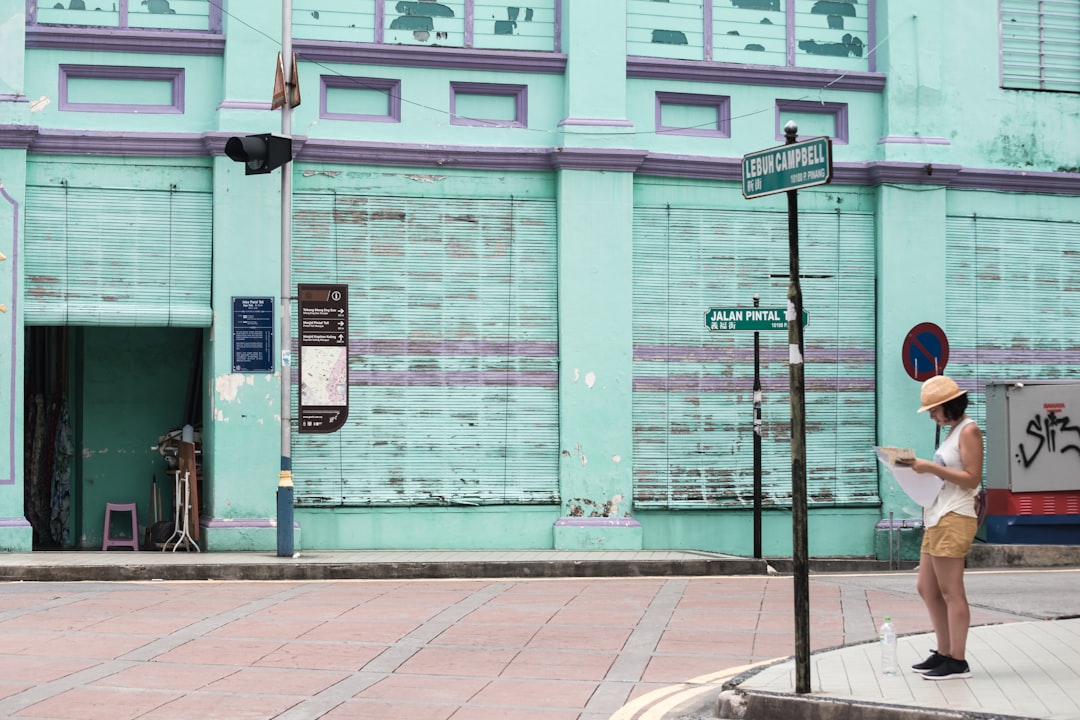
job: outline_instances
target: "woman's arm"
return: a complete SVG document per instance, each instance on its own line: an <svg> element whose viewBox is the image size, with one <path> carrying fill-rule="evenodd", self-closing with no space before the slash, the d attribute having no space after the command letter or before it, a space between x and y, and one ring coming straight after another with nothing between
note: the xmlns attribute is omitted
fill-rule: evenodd
<svg viewBox="0 0 1080 720"><path fill-rule="evenodd" d="M919 473L928 473L936 475L942 479L968 489L974 489L981 486L983 466L983 441L981 432L975 423L970 423L960 430L959 447L962 466L960 469L948 468L928 460L917 458L912 461L898 461L898 464L907 465Z"/></svg>

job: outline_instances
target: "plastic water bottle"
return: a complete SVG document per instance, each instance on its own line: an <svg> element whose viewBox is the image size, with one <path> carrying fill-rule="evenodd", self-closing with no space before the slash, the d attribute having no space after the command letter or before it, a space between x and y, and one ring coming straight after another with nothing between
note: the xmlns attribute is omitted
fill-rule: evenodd
<svg viewBox="0 0 1080 720"><path fill-rule="evenodd" d="M886 616L879 630L879 638L881 649L881 658L882 674L892 676L899 675L899 669L897 655L897 638L895 629L889 616Z"/></svg>

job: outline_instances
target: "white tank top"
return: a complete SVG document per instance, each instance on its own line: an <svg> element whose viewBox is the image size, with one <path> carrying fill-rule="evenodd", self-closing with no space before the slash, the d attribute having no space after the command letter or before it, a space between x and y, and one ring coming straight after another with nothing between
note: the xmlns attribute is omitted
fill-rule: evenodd
<svg viewBox="0 0 1080 720"><path fill-rule="evenodd" d="M924 527L934 527L943 516L950 512L971 517L978 517L975 508L975 498L978 493L978 488L968 489L946 480L932 505L924 510ZM947 468L962 470L963 466L960 455L959 440L961 431L966 425L974 422L971 418L967 418L954 427L935 453L934 462Z"/></svg>

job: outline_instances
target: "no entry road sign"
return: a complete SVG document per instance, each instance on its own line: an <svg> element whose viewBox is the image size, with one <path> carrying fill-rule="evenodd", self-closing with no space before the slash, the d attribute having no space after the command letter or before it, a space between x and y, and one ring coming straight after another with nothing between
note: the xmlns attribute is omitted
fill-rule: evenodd
<svg viewBox="0 0 1080 720"><path fill-rule="evenodd" d="M748 199L811 186L830 183L832 174L831 138L821 137L743 155L742 166L743 196Z"/></svg>
<svg viewBox="0 0 1080 720"><path fill-rule="evenodd" d="M943 373L949 357L949 343L943 330L934 323L927 322L918 324L909 331L902 344L902 359L905 370L914 380L921 382Z"/></svg>

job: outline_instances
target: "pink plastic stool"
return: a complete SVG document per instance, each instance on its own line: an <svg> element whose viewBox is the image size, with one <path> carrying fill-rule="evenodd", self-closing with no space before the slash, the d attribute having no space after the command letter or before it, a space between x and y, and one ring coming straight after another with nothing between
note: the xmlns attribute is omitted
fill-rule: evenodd
<svg viewBox="0 0 1080 720"><path fill-rule="evenodd" d="M138 537L137 504L133 503L122 504L112 503L106 503L102 549L106 551L111 547L129 547L135 551L139 551ZM131 538L115 538L110 537L111 517L112 511L123 512L130 512L131 524Z"/></svg>

